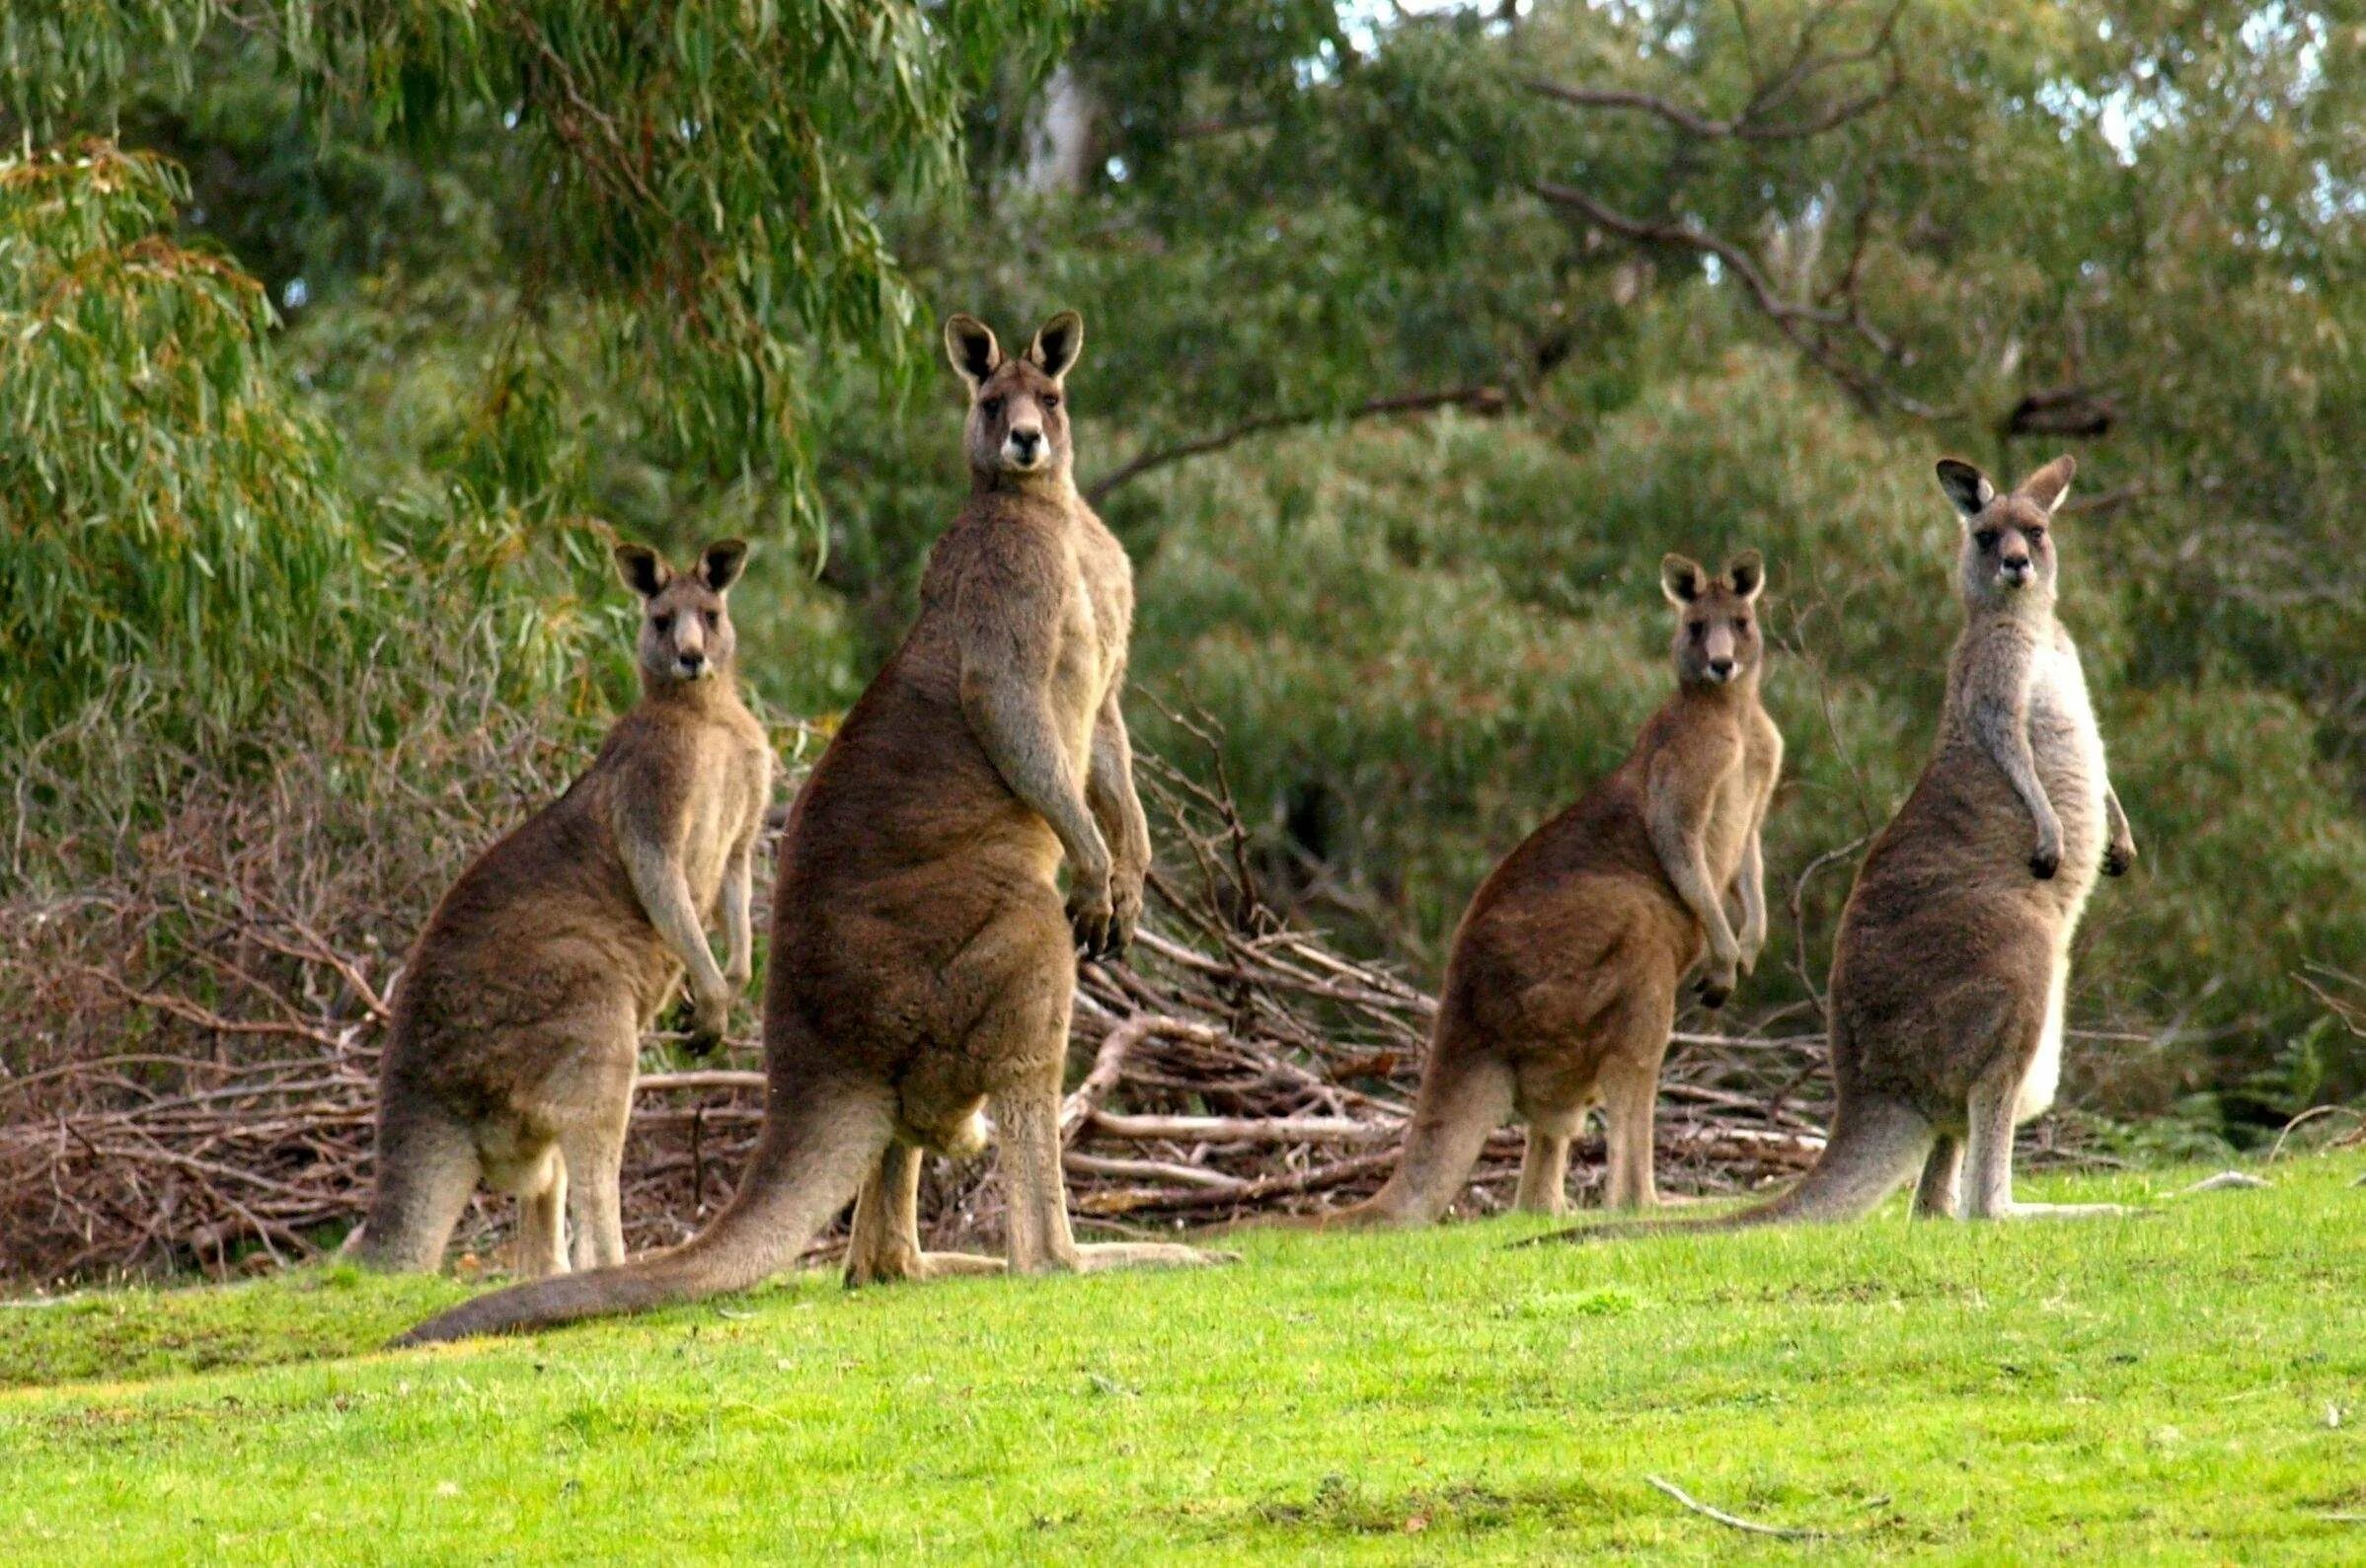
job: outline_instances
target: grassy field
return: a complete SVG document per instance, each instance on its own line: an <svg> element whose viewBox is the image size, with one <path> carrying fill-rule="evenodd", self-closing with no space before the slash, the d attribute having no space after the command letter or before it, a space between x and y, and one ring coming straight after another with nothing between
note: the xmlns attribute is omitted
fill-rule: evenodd
<svg viewBox="0 0 2366 1568"><path fill-rule="evenodd" d="M2275 1164L2270 1189L2176 1195L2198 1170L2027 1184L2038 1194L2151 1203L2152 1214L2122 1223L1909 1228L1896 1206L1857 1229L1505 1252L1533 1224L1505 1220L1392 1237L1248 1236L1242 1265L1212 1274L954 1283L849 1295L821 1277L632 1322L401 1355L372 1347L462 1287L318 1270L237 1288L95 1295L56 1305L0 1307L0 1562L133 1561L900 1559L1463 1561L1628 1554L1655 1559L2361 1561L2366 1549L2366 1157L2344 1155ZM1812 1535L1750 1535L1684 1508L1648 1476L1748 1520Z"/></svg>

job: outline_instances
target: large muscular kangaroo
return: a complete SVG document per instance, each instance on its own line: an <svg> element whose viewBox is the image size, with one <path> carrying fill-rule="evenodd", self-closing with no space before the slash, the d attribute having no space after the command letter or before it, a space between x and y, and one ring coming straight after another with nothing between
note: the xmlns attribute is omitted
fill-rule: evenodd
<svg viewBox="0 0 2366 1568"><path fill-rule="evenodd" d="M592 767L566 791L473 862L438 906L409 959L394 999L390 1041L382 1062L373 1205L347 1249L377 1268L433 1270L478 1177L520 1198L516 1271L530 1277L565 1270L568 1221L577 1268L624 1260L618 1178L641 1038L675 986L687 973L695 1038L717 1041L751 971L750 904L754 849L771 788L772 755L765 731L737 697L726 591L741 571L747 547L735 539L708 546L694 571L676 575L649 549L626 544L615 551L620 572L645 602L638 649L644 698L611 731ZM701 920L721 902L728 953L719 969Z"/></svg>
<svg viewBox="0 0 2366 1568"><path fill-rule="evenodd" d="M920 1252L913 1209L920 1151L974 1149L989 1099L1002 1143L1010 1268L1030 1272L1213 1261L1212 1255L1170 1243L1076 1244L1071 1235L1060 1164L1059 1100L1079 942L1090 955L1123 947L1137 919L1149 852L1118 703L1133 605L1126 555L1074 489L1063 379L1081 348L1082 321L1066 312L1045 324L1023 356L1005 359L990 330L964 315L947 323L948 351L972 393L965 436L973 483L968 503L931 554L914 627L842 724L795 803L780 852L764 1016L768 1093L764 1132L732 1203L690 1242L614 1269L565 1276L480 1298L410 1331L404 1344L527 1328L746 1289L786 1267L860 1188L850 1278L914 1277L994 1263ZM1064 859L1072 885L1064 906L1056 878Z"/></svg>
<svg viewBox="0 0 2366 1568"><path fill-rule="evenodd" d="M1713 1229L1863 1217L1921 1167L1915 1214L1982 1219L2119 1213L2115 1207L2017 1204L2010 1188L2015 1128L2050 1105L2058 1081L2071 937L2098 874L2122 875L2137 857L2127 820L2111 787L2076 646L2055 618L2058 564L2050 528L2076 468L2065 455L2003 495L1970 464L1943 460L1938 478L1964 520L1958 581L1967 621L1953 651L1937 748L1908 799L1870 848L1843 912L1830 981L1829 1025L1838 1103L1830 1141L1814 1167L1792 1191L1771 1203L1704 1224ZM1570 1238L1704 1228L1671 1224L1563 1232ZM1969 1198L1958 1196L1968 1148Z"/></svg>
<svg viewBox="0 0 2366 1568"><path fill-rule="evenodd" d="M1677 612L1673 655L1679 689L1642 727L1632 755L1579 801L1531 835L1483 882L1455 935L1421 1085L1396 1171L1372 1199L1317 1221L1318 1226L1434 1224L1463 1188L1491 1130L1515 1114L1528 1127L1517 1203L1527 1213L1563 1213L1568 1147L1595 1103L1607 1113L1609 1202L1625 1209L1653 1205L1653 1125L1658 1080L1684 973L1703 961L1697 989L1708 1006L1720 1006L1755 961L1767 934L1760 833L1780 772L1784 743L1759 699L1763 643L1754 610L1765 574L1759 554L1745 552L1717 576L1674 554L1662 562L1662 587ZM1738 934L1725 907L1729 896L1738 908Z"/></svg>

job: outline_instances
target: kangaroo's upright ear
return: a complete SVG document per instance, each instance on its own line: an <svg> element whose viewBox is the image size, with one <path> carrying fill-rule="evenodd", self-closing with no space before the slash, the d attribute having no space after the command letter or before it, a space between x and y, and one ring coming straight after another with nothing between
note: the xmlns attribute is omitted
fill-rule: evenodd
<svg viewBox="0 0 2366 1568"><path fill-rule="evenodd" d="M1993 501L1996 493L1994 485L1974 465L1949 458L1938 461L1937 474L1942 487L1964 518L1975 517Z"/></svg>
<svg viewBox="0 0 2366 1568"><path fill-rule="evenodd" d="M1762 553L1754 549L1739 553L1728 561L1724 571L1733 591L1746 601L1755 599L1763 587L1765 574Z"/></svg>
<svg viewBox="0 0 2366 1568"><path fill-rule="evenodd" d="M2077 465L2075 458L2066 454L2054 459L2023 480L2019 487L2020 493L2031 500L2051 516L2067 497Z"/></svg>
<svg viewBox="0 0 2366 1568"><path fill-rule="evenodd" d="M1671 603L1681 606L1696 600L1708 587L1708 574L1703 566L1686 557L1672 553L1663 557L1660 575L1663 592Z"/></svg>
<svg viewBox="0 0 2366 1568"><path fill-rule="evenodd" d="M965 313L956 313L945 323L945 343L950 362L973 392L1002 362L1002 352L994 334L984 323Z"/></svg>
<svg viewBox="0 0 2366 1568"><path fill-rule="evenodd" d="M750 548L746 541L732 538L710 543L701 554L701 572L708 586L718 594L725 592L740 576Z"/></svg>
<svg viewBox="0 0 2366 1568"><path fill-rule="evenodd" d="M1083 330L1081 315L1072 309L1054 315L1038 330L1025 356L1055 380L1062 378L1078 359L1081 349Z"/></svg>
<svg viewBox="0 0 2366 1568"><path fill-rule="evenodd" d="M622 581L643 598L650 598L661 592L671 579L671 570L652 549L639 544L621 543L614 547L613 554Z"/></svg>

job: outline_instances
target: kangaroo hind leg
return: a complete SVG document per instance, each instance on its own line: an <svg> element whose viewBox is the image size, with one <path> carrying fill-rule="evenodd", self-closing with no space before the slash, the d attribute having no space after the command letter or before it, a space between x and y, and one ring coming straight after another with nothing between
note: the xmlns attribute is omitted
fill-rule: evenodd
<svg viewBox="0 0 2366 1568"><path fill-rule="evenodd" d="M923 1251L917 1230L917 1191L925 1152L917 1146L900 1140L890 1143L858 1193L843 1279L849 1288L882 1283L1003 1272L1003 1259L964 1253Z"/></svg>
<svg viewBox="0 0 2366 1568"><path fill-rule="evenodd" d="M570 1182L568 1163L555 1144L546 1151L517 1191L518 1209L512 1255L512 1272L520 1279L530 1280L567 1272L566 1220Z"/></svg>
<svg viewBox="0 0 2366 1568"><path fill-rule="evenodd" d="M1565 1119L1533 1117L1528 1122L1515 1205L1523 1213L1551 1216L1562 1215L1566 1209L1565 1186L1569 1150L1577 1125L1576 1116Z"/></svg>
<svg viewBox="0 0 2366 1568"><path fill-rule="evenodd" d="M995 1119L1001 1138L1001 1167L1005 1183L1010 1269L1014 1272L1095 1272L1123 1267L1189 1267L1229 1261L1229 1255L1175 1243L1122 1242L1080 1245L1074 1240L1069 1222L1061 1160L1058 1083L1054 1071L995 1096Z"/></svg>
<svg viewBox="0 0 2366 1568"><path fill-rule="evenodd" d="M1941 1133L1936 1137L1925 1162L1915 1195L1912 1212L1916 1218L1950 1219L1957 1217L1960 1205L1960 1185L1964 1147L1963 1140L1952 1134Z"/></svg>
<svg viewBox="0 0 2366 1568"><path fill-rule="evenodd" d="M567 1208L572 1230L572 1264L575 1268L608 1267L625 1261L626 1251L621 1220L620 1172L630 1107L628 1101L611 1113L584 1116L562 1129L561 1146L567 1173Z"/></svg>
<svg viewBox="0 0 2366 1568"><path fill-rule="evenodd" d="M2066 1205L2016 1202L2012 1193L2012 1164L2016 1128L2021 1118L2024 1073L2035 1052L2046 1021L2039 1008L2006 1009L2007 1026L2023 1031L2024 1038L2015 1042L2017 1048L2000 1054L1999 1066L1976 1083L1969 1095L1965 1213L1969 1219L2071 1219L2115 1216L2130 1212L2119 1204Z"/></svg>
<svg viewBox="0 0 2366 1568"><path fill-rule="evenodd" d="M1655 1185L1655 1117L1660 1073L1674 1016L1673 979L1665 986L1644 986L1630 994L1602 1022L1606 1045L1599 1074L1607 1136L1607 1207L1628 1210L1652 1209L1660 1204Z"/></svg>

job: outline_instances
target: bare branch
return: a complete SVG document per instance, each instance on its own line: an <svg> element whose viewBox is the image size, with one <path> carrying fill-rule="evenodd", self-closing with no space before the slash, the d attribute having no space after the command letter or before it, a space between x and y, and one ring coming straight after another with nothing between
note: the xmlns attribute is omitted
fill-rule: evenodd
<svg viewBox="0 0 2366 1568"><path fill-rule="evenodd" d="M1460 408L1485 416L1501 412L1508 403L1502 389L1489 386L1473 386L1436 391L1408 393L1376 398L1343 410L1323 409L1255 416L1216 433L1137 455L1085 488L1086 498L1097 506L1112 491L1142 475L1183 460L1218 451L1259 434L1290 427L1430 412L1449 408Z"/></svg>
<svg viewBox="0 0 2366 1568"><path fill-rule="evenodd" d="M1822 369L1870 412L1885 405L1921 418L1946 417L1946 411L1914 398L1886 381L1856 366L1833 346L1834 333L1852 336L1883 357L1895 357L1894 344L1863 316L1852 297L1847 309L1789 300L1773 285L1757 259L1734 242L1687 219L1644 219L1622 212L1579 187L1540 179L1531 187L1547 203L1573 211L1600 228L1637 243L1714 258L1739 281L1752 303L1794 347Z"/></svg>

